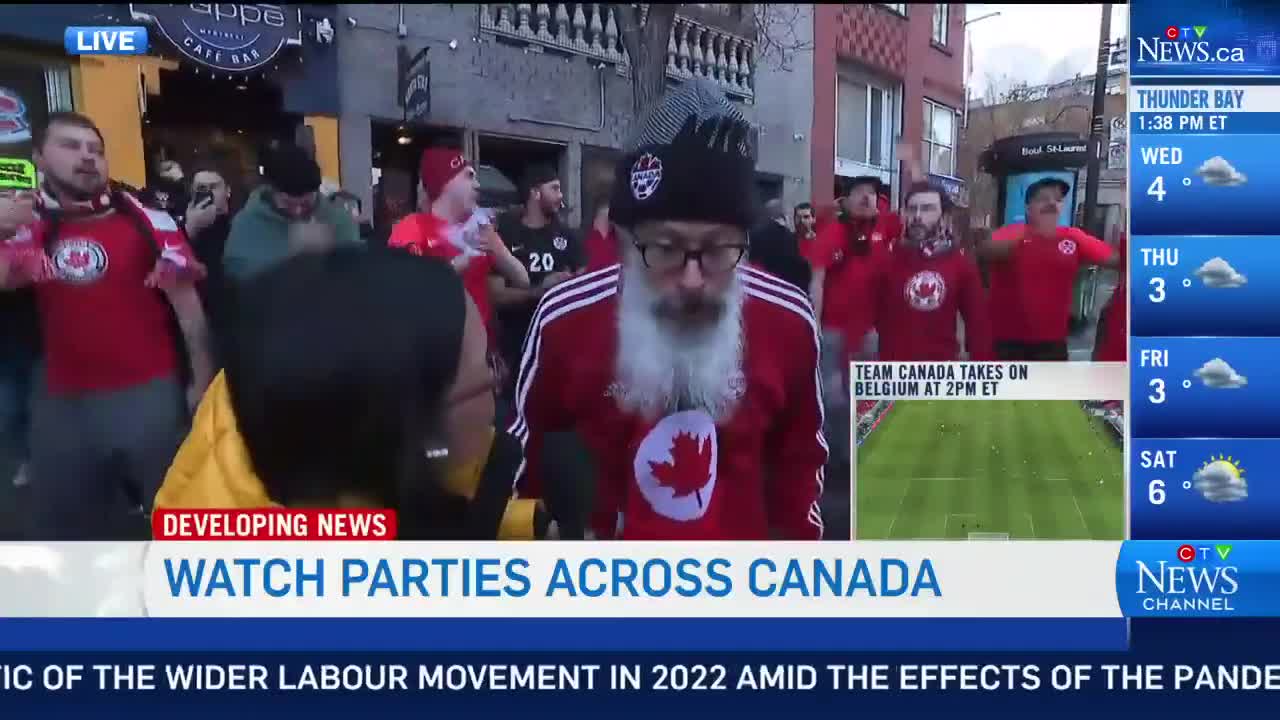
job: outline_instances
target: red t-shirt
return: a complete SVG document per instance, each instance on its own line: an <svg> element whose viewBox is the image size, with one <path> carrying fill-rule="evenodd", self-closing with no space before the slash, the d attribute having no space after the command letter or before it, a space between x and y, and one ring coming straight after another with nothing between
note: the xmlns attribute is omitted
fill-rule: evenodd
<svg viewBox="0 0 1280 720"><path fill-rule="evenodd" d="M1073 227L1058 227L1053 238L1038 237L1025 223L1004 226L993 233L992 239L998 242L1020 238L1009 256L991 262L989 274L993 335L996 341L1029 342L1062 342L1068 336L1075 279L1082 266L1105 262L1114 251L1109 244Z"/></svg>
<svg viewBox="0 0 1280 720"><path fill-rule="evenodd" d="M586 271L592 271L620 263L620 254L615 233L611 230L607 234L599 232L593 226L584 243L587 258Z"/></svg>
<svg viewBox="0 0 1280 720"><path fill-rule="evenodd" d="M448 239L449 223L433 214L415 213L404 218L394 226L388 241L388 247L404 248L414 255L433 257L446 261L451 261L463 252ZM494 260L488 253L474 257L460 274L465 288L480 314L490 338L491 347L495 338L495 328L491 321L492 307L488 286L488 278L494 267Z"/></svg>
<svg viewBox="0 0 1280 720"><path fill-rule="evenodd" d="M158 252L154 241L141 235L135 223L120 211L103 217L61 223L56 237L47 240L57 279L35 285L42 329L48 386L56 394L118 390L177 373L178 357L166 300L160 292L143 284L155 266Z"/></svg>
<svg viewBox="0 0 1280 720"><path fill-rule="evenodd" d="M899 246L891 251L889 259L878 275L876 325L879 336L879 359L883 361L920 362L958 360L960 347L957 335L957 315L963 319L965 328L965 344L971 361L992 360L987 298L978 269L972 260L956 249L928 258L916 248Z"/></svg>
<svg viewBox="0 0 1280 720"><path fill-rule="evenodd" d="M825 270L820 324L825 329L837 330L845 334L846 347L852 352L861 345L861 340L872 323L874 297L872 286L874 273L887 257L889 245L889 218L883 214L874 220L848 223L833 220L819 227L817 237L802 251L815 270ZM869 248L861 254L854 254L855 244L866 244Z"/></svg>
<svg viewBox="0 0 1280 720"><path fill-rule="evenodd" d="M1121 277L1109 301L1102 311L1100 328L1102 335L1096 340L1094 358L1098 362L1123 362L1127 360L1127 247L1125 237L1122 233L1117 250L1121 258Z"/></svg>

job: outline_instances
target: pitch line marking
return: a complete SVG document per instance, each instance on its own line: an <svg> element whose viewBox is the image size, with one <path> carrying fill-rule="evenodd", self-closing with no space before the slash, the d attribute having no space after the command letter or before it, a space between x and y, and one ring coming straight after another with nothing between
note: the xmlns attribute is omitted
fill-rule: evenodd
<svg viewBox="0 0 1280 720"><path fill-rule="evenodd" d="M1038 534L1036 531L1033 518L1030 512L1025 513L1028 520L1032 535L1032 539L1038 539Z"/></svg>
<svg viewBox="0 0 1280 720"><path fill-rule="evenodd" d="M1076 494L1073 488L1071 491L1072 501L1085 534L1084 538L1087 539L1090 537L1092 532L1083 513ZM1047 481L1058 482L1071 482L1070 478L1053 477L1055 478L1046 478Z"/></svg>
<svg viewBox="0 0 1280 720"><path fill-rule="evenodd" d="M1072 499L1079 518L1085 531L1085 539L1089 538L1091 534L1091 529L1090 529L1074 492L1072 492Z"/></svg>
<svg viewBox="0 0 1280 720"><path fill-rule="evenodd" d="M966 518L976 518L978 514L972 513L946 513L944 517L944 537L949 538L949 522L951 517Z"/></svg>
<svg viewBox="0 0 1280 720"><path fill-rule="evenodd" d="M886 534L886 539L892 539L892 532L898 518L900 516L905 503L905 500L910 491L912 479L907 478L901 498Z"/></svg>

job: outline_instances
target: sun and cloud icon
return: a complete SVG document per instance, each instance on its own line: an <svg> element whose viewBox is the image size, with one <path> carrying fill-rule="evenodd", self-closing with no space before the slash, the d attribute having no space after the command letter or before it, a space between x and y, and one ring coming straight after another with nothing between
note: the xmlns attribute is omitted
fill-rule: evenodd
<svg viewBox="0 0 1280 720"><path fill-rule="evenodd" d="M1206 363L1194 372L1195 376L1201 380L1204 386L1215 389L1237 389L1247 385L1248 379L1241 375L1222 358L1214 358Z"/></svg>
<svg viewBox="0 0 1280 720"><path fill-rule="evenodd" d="M1214 257L1201 265L1194 273L1206 287L1215 288L1237 288L1247 284L1247 278L1232 267L1227 261L1220 257Z"/></svg>
<svg viewBox="0 0 1280 720"><path fill-rule="evenodd" d="M1207 500L1214 503L1239 502L1248 498L1248 486L1245 476L1245 471L1239 462L1232 457L1219 454L1216 458L1211 458L1194 474L1192 483L1197 491Z"/></svg>
<svg viewBox="0 0 1280 720"><path fill-rule="evenodd" d="M1247 181L1247 177L1236 169L1231 163L1221 156L1214 156L1203 163L1196 172L1207 185L1226 187L1244 185Z"/></svg>

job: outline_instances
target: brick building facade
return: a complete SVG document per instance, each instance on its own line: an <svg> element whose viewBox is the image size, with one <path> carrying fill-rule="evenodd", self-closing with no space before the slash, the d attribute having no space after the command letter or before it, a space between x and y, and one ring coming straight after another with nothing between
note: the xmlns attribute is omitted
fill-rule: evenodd
<svg viewBox="0 0 1280 720"><path fill-rule="evenodd" d="M555 4L341 5L337 46L340 57L342 186L369 199L374 179L407 194L415 183L416 156L426 144L450 140L481 166L482 186L490 178L517 183L523 167L534 161L557 165L565 186L568 219L575 225L586 222L600 201L633 122L630 77L616 19L609 4ZM685 5L676 18L667 55L667 77L673 85L699 73L718 82L760 129L757 185L763 195L795 202L808 198L808 135L811 65L807 57L796 57L790 72L779 75L758 59L751 5ZM413 53L425 47L430 65L430 111L422 121L404 126L397 79L399 46ZM812 31L810 5L804 8L797 30Z"/></svg>
<svg viewBox="0 0 1280 720"><path fill-rule="evenodd" d="M963 75L965 6L961 4L902 4L870 3L815 5L814 98L811 163L815 203L831 202L836 178L875 174L892 185L895 197L901 189L903 166L896 147L899 142L915 143L924 171L944 181L961 199L963 184L956 179L956 146L964 99Z"/></svg>

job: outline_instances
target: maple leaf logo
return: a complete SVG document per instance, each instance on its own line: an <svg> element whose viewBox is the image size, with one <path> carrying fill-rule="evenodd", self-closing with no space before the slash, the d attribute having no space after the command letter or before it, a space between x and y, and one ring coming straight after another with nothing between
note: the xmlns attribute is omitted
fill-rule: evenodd
<svg viewBox="0 0 1280 720"><path fill-rule="evenodd" d="M700 509L705 504L700 492L710 478L711 468L711 443L709 438L703 439L691 433L679 432L672 439L670 450L671 460L662 462L649 461L650 470L659 484L671 489L675 498L686 497L693 494Z"/></svg>

